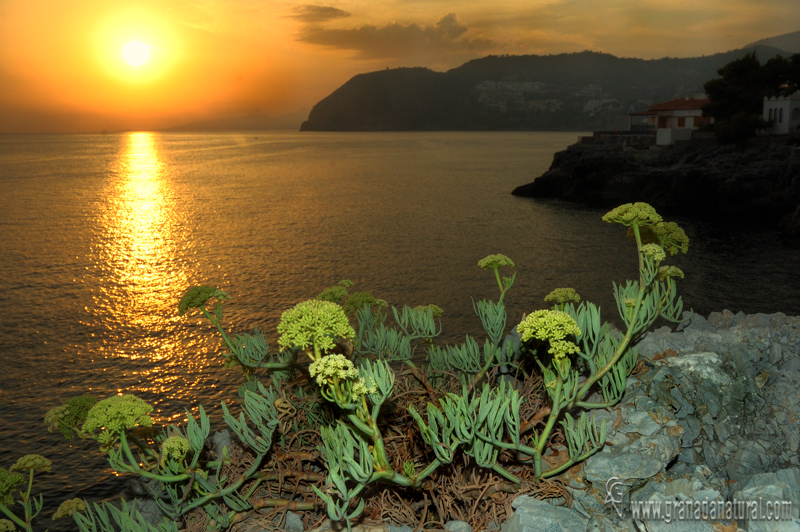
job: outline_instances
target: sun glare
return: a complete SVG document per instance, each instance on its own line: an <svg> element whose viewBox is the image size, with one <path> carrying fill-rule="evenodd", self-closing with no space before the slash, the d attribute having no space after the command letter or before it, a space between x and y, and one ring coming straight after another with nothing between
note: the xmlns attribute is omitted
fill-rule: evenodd
<svg viewBox="0 0 800 532"><path fill-rule="evenodd" d="M152 47L147 44L140 41L132 41L125 44L122 53L124 58L131 66L140 66L147 62L151 52Z"/></svg>

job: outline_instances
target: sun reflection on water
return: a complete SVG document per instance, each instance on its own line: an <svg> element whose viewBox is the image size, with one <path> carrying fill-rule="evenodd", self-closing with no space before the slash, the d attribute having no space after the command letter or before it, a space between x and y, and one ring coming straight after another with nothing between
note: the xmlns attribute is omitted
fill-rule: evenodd
<svg viewBox="0 0 800 532"><path fill-rule="evenodd" d="M98 266L106 279L97 292L95 299L110 338L104 341L103 351L109 346L114 345L114 352L105 355L151 363L134 365L129 372L146 378L148 388L157 394L173 387L178 376L172 372L157 372L155 362L166 362L181 349L180 340L174 333L176 300L188 284L188 276L179 259L182 236L176 228L181 226L175 203L169 169L160 155L158 134L139 132L123 136L118 155L110 168L97 251Z"/></svg>

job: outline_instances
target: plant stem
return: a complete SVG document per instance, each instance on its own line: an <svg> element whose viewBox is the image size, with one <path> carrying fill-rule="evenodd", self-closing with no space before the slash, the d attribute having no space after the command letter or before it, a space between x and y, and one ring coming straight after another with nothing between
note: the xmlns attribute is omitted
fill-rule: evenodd
<svg viewBox="0 0 800 532"><path fill-rule="evenodd" d="M226 344L233 355L235 352L235 348L221 324L221 322L217 321L207 310L204 306L198 308L200 308L203 313L217 328L221 334Z"/></svg>
<svg viewBox="0 0 800 532"><path fill-rule="evenodd" d="M570 408L574 407L588 392L590 388L612 368L616 364L626 351L633 337L634 331L636 327L646 288L642 273L643 269L643 257L640 251L642 246L639 228L637 224L630 226L633 228L637 246L637 252L639 264L639 288L635 304L631 314L628 327L622 340L614 354L604 366L598 371L586 379L581 385L573 400L568 406Z"/></svg>
<svg viewBox="0 0 800 532"><path fill-rule="evenodd" d="M13 513L0 501L0 511L12 520L16 524L23 528L28 529L26 523L20 519Z"/></svg>

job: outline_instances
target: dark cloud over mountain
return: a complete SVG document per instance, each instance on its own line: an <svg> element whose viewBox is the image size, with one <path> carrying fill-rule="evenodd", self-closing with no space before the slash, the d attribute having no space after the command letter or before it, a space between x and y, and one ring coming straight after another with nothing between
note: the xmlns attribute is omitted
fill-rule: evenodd
<svg viewBox="0 0 800 532"><path fill-rule="evenodd" d="M456 54L486 50L496 45L493 41L477 37L468 37L469 28L458 20L456 14L450 13L440 18L434 25L404 24L395 22L382 26L367 24L357 28L344 29L328 28L316 24L307 26L297 38L303 42L340 49L356 51L359 58L368 59L399 58L424 52L427 56L443 54Z"/></svg>

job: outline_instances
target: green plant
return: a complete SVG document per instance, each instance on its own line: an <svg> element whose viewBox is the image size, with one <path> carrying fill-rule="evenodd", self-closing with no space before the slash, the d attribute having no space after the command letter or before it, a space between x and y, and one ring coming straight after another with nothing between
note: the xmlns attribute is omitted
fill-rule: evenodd
<svg viewBox="0 0 800 532"><path fill-rule="evenodd" d="M497 300L472 301L484 332L457 345L438 345L441 309L434 305L391 307L365 293L348 294L349 282L340 283L282 313L278 330L278 351L272 354L262 333L229 337L222 326L224 292L212 287L191 287L178 305L181 313L197 310L217 327L228 350L226 361L242 368L245 378L238 417L223 403L224 420L237 440L219 450L209 441L210 423L201 406L198 420L189 414L186 427L170 426L152 432L147 405L129 395L99 401L83 414L89 401L66 403L47 414L49 426L97 439L115 471L139 475L152 481L155 499L167 518L159 525L163 531L200 517L207 530L229 529L248 516L288 509L326 515L348 526L363 513L392 516L389 506L421 507L436 513L437 523L452 517L487 522L477 509L492 507L487 495L532 490L598 451L605 441L606 424L597 424L589 411L618 403L637 358L635 342L659 316L676 322L683 311L674 281L684 273L663 263L667 255L688 251L688 238L676 224L664 222L650 205L625 204L603 216L605 221L625 225L638 257L639 278L613 287L623 332L601 322L599 307L581 300L573 289L556 289L544 299L554 308L534 311L508 330L505 301L517 274L502 277L499 270L516 266L506 255L489 255L477 265L493 272L500 293ZM112 521L131 530L150 530L131 505L121 509L94 505L74 517L83 530L101 530ZM448 482L464 485L468 476L485 487L465 494L447 490ZM355 314L355 327L342 305Z"/></svg>
<svg viewBox="0 0 800 532"><path fill-rule="evenodd" d="M34 472L50 472L52 464L50 460L39 455L31 454L20 457L9 469L0 468L0 511L9 519L0 519L0 530L15 530L17 525L27 532L32 532L34 520L41 511L43 504L43 499L41 495L37 498L31 496L34 476ZM20 517L10 510L17 503L22 507L24 514ZM27 484L26 488L18 492L18 499L13 493L19 486Z"/></svg>

